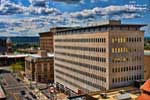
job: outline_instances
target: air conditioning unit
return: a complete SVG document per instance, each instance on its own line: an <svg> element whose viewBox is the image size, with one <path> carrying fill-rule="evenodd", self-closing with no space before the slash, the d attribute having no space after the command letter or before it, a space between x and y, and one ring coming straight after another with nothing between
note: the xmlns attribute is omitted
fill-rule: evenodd
<svg viewBox="0 0 150 100"><path fill-rule="evenodd" d="M108 98L107 97L107 93L101 93L100 96L104 99Z"/></svg>
<svg viewBox="0 0 150 100"><path fill-rule="evenodd" d="M119 90L120 95L121 94L125 94L126 93L125 90Z"/></svg>

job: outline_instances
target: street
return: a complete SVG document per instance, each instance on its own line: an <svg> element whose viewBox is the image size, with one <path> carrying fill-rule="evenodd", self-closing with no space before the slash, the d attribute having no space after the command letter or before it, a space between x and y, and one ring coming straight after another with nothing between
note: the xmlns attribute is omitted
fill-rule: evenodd
<svg viewBox="0 0 150 100"><path fill-rule="evenodd" d="M7 96L7 100L36 100L36 98L32 99L34 98L29 94L30 91L26 85L21 81L16 80L16 78L10 73L2 73L1 72L0 77L1 81L0 79L2 86L3 86L5 91L6 91Z"/></svg>

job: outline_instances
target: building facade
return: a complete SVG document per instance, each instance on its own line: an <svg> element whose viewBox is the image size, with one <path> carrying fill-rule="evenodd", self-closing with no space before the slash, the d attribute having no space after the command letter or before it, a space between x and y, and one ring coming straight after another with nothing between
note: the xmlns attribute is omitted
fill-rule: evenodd
<svg viewBox="0 0 150 100"><path fill-rule="evenodd" d="M144 79L146 80L150 79L150 51L145 51L144 54Z"/></svg>
<svg viewBox="0 0 150 100"><path fill-rule="evenodd" d="M69 91L81 94L82 93L86 93L91 91L106 90L118 87L127 86L133 84L134 80L142 79L144 77L143 73L144 61L144 32L139 29L144 25L127 24L123 24L119 21L113 21L113 20L94 26L85 27L79 28L73 28L62 30L55 30L54 41L55 63L55 82L58 87L63 89Z"/></svg>
<svg viewBox="0 0 150 100"><path fill-rule="evenodd" d="M53 53L54 52L53 43L53 33L51 32L46 32L38 34L40 35L40 49L43 50L47 50L47 52Z"/></svg>
<svg viewBox="0 0 150 100"><path fill-rule="evenodd" d="M41 50L36 51L39 53L35 54L32 54L28 57L25 58L25 72L26 76L29 80L43 83L53 83L54 81L54 62L53 45L53 34L50 32L43 32L45 33L40 33L40 48Z"/></svg>
<svg viewBox="0 0 150 100"><path fill-rule="evenodd" d="M4 55L0 55L0 67L9 66L18 62L24 62L25 61L25 57L28 55L15 54L17 55L13 54L6 55L8 54Z"/></svg>
<svg viewBox="0 0 150 100"><path fill-rule="evenodd" d="M25 72L26 76L30 81L34 81L44 83L50 83L54 82L54 70L53 66L54 68L53 61L54 63L53 55L49 54L48 53L48 56L46 52L42 50L43 51L38 51L38 54L36 54L29 56L25 58Z"/></svg>

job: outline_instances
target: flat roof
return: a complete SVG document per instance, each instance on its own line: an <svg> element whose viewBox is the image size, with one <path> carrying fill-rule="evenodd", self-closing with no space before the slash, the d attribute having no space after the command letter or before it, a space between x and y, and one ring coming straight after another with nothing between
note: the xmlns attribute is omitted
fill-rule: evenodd
<svg viewBox="0 0 150 100"><path fill-rule="evenodd" d="M42 56L37 54L29 54L28 56L35 58L42 58ZM52 53L47 53L47 57L54 57L54 54Z"/></svg>
<svg viewBox="0 0 150 100"><path fill-rule="evenodd" d="M144 50L144 55L149 56L150 56L150 50Z"/></svg>
<svg viewBox="0 0 150 100"><path fill-rule="evenodd" d="M17 58L26 57L30 56L36 58L42 58L40 55L36 54L10 54L12 55L8 54L10 55L0 55L0 58ZM54 57L54 54L50 53L47 53L47 56L50 57Z"/></svg>
<svg viewBox="0 0 150 100"><path fill-rule="evenodd" d="M50 31L46 32L42 32L38 34L40 35L50 34L54 34Z"/></svg>
<svg viewBox="0 0 150 100"><path fill-rule="evenodd" d="M121 100L126 97L128 97L129 99L129 97L133 99L135 99L139 96L141 92L140 93L140 89L130 86L126 87L125 87L113 89L106 91L92 92L88 94L90 96L98 100L116 100L117 97L119 100ZM102 98L101 94L104 94L104 92L107 96L107 98L103 99L105 98ZM122 99L119 99L120 98Z"/></svg>
<svg viewBox="0 0 150 100"><path fill-rule="evenodd" d="M98 27L111 26L132 26L139 27L146 26L146 24L125 24L120 22L122 21L118 20L108 20L106 21L105 21L91 25L91 26L82 27L78 27L66 28L64 26L64 29L60 29L60 31L58 28L57 32L61 32L75 30L82 29L91 28ZM52 27L52 29L53 29L53 28ZM57 28L56 27L56 29L57 29Z"/></svg>
<svg viewBox="0 0 150 100"><path fill-rule="evenodd" d="M0 58L16 58L25 57L29 55L27 54L9 54L7 55L0 55Z"/></svg>

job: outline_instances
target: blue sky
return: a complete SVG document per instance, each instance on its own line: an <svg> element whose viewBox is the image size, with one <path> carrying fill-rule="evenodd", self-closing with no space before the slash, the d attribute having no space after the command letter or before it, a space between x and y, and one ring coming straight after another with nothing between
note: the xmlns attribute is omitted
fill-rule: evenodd
<svg viewBox="0 0 150 100"><path fill-rule="evenodd" d="M124 24L125 23L133 23L148 24L147 26L143 28L145 31L145 36L149 36L150 38L150 0L0 0L0 36L37 36L39 32L42 32L49 31L50 27L63 26L85 26L90 25L94 23L98 23L104 20L114 19L115 20L122 20Z"/></svg>

